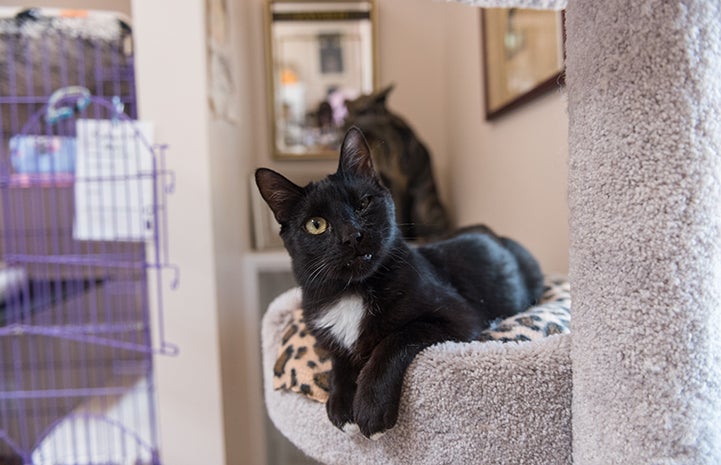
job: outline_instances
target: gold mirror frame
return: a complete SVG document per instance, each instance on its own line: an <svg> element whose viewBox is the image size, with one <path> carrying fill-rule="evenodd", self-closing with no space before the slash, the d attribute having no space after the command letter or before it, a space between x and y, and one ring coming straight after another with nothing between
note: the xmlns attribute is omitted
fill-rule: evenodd
<svg viewBox="0 0 721 465"><path fill-rule="evenodd" d="M342 121L345 100L370 93L377 87L378 77L376 32L377 28L377 10L375 0L266 0L266 74L268 85L267 104L271 150L275 158L286 160L326 159L337 158L339 145L342 139Z"/></svg>

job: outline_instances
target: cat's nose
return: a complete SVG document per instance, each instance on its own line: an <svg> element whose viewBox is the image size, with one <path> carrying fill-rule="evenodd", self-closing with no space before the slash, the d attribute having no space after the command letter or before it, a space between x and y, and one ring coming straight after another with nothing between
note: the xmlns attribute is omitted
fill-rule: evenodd
<svg viewBox="0 0 721 465"><path fill-rule="evenodd" d="M363 238L363 233L360 231L353 231L348 234L345 234L343 238L342 237L343 243L343 244L348 245L353 245L361 242Z"/></svg>

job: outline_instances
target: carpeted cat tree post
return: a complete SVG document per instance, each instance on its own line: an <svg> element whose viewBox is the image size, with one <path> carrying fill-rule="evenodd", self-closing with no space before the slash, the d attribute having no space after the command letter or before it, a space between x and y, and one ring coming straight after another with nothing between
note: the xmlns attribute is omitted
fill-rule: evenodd
<svg viewBox="0 0 721 465"><path fill-rule="evenodd" d="M519 344L480 343L433 346L419 355L406 376L399 425L378 442L348 438L326 425L324 408L292 394L273 391L266 379L266 400L271 417L282 432L308 454L326 463L493 464L516 463L554 465L673 464L715 465L721 463L721 185L721 6L718 0L671 1L569 0L567 8L567 85L570 127L569 196L571 239L570 279L573 299L572 334ZM271 370L285 313L272 305L264 321L264 354L266 377ZM564 0L472 0L473 5L563 8Z"/></svg>
<svg viewBox="0 0 721 465"><path fill-rule="evenodd" d="M573 388L573 455L575 464L721 464L721 211L721 6L718 0L673 1L569 0L567 11L567 72L570 131L569 191L571 240L570 278L573 298L572 348Z"/></svg>

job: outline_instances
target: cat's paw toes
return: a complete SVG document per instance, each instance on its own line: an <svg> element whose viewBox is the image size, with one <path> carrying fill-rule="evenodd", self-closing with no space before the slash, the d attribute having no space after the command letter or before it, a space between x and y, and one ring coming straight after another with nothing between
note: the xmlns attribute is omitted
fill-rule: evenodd
<svg viewBox="0 0 721 465"><path fill-rule="evenodd" d="M361 432L365 437L373 440L377 440L389 430L395 426L398 410L397 405L386 403L388 402L377 402L377 399L371 402L367 402L357 396L354 403L355 419Z"/></svg>
<svg viewBox="0 0 721 465"><path fill-rule="evenodd" d="M351 414L347 413L335 413L328 410L328 417L332 424L341 430L347 433L352 433L354 429L358 429L358 425L354 421Z"/></svg>
<svg viewBox="0 0 721 465"><path fill-rule="evenodd" d="M372 418L369 417L365 418L357 418L359 430L362 435L371 440L376 441L385 435L394 425L394 423L385 422L383 418Z"/></svg>
<svg viewBox="0 0 721 465"><path fill-rule="evenodd" d="M341 428L342 431L347 434L353 436L353 435L357 435L360 431L360 430L359 426L355 423L345 423Z"/></svg>
<svg viewBox="0 0 721 465"><path fill-rule="evenodd" d="M385 431L383 432L378 432L373 434L368 438L371 440L376 441L382 438L386 433Z"/></svg>
<svg viewBox="0 0 721 465"><path fill-rule="evenodd" d="M348 400L340 396L335 396L331 395L326 404L326 409L328 417L332 424L344 432L353 431L353 426L358 427L353 417L352 403Z"/></svg>

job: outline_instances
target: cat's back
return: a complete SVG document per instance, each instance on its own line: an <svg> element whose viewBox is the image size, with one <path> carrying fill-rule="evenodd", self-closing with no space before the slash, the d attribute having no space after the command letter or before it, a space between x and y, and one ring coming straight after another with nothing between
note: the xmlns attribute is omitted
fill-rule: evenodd
<svg viewBox="0 0 721 465"><path fill-rule="evenodd" d="M446 239L417 246L416 250L423 256L441 273L461 274L465 272L475 274L489 271L487 265L500 265L504 262L513 259L503 248L498 239L488 234L473 232L468 232Z"/></svg>
<svg viewBox="0 0 721 465"><path fill-rule="evenodd" d="M527 271L529 267L539 268L535 261L531 264L525 262L529 257L519 256L515 250L509 249L503 239L488 231L466 231L448 239L419 246L415 249L433 266L437 274L468 300L500 316L516 313L524 310L537 301L539 285L534 281L541 280L540 270L537 276L529 276Z"/></svg>

